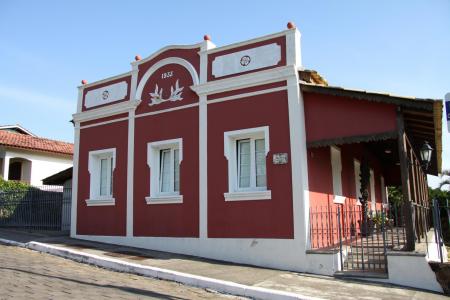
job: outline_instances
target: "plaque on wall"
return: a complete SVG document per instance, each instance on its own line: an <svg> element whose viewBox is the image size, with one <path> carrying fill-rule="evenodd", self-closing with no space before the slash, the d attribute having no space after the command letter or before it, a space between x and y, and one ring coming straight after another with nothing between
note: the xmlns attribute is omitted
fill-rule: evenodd
<svg viewBox="0 0 450 300"><path fill-rule="evenodd" d="M236 52L216 57L212 63L212 75L217 78L225 76L263 68L277 65L281 59L281 46L275 43L249 49Z"/></svg>

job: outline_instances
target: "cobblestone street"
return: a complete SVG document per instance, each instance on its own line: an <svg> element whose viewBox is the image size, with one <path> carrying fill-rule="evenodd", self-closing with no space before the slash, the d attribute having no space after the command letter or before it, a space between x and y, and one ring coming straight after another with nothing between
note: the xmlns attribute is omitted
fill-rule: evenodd
<svg viewBox="0 0 450 300"><path fill-rule="evenodd" d="M16 247L7 246L0 244L0 299L125 299L215 299L219 298L228 299L238 299L238 298L201 289L182 285L177 283L110 271L92 266L74 262L69 260Z"/></svg>

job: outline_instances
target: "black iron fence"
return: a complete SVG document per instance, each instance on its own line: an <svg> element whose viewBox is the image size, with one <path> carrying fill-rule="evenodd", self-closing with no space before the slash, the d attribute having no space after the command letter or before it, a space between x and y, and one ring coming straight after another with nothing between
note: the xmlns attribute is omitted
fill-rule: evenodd
<svg viewBox="0 0 450 300"><path fill-rule="evenodd" d="M443 251L445 236L445 229L449 230L448 229L450 224L450 209L447 201L447 205L441 205L437 199L433 199L432 204L433 202L432 209L432 220L434 231L435 242L438 248L438 253L441 263L443 263L445 259L443 255Z"/></svg>
<svg viewBox="0 0 450 300"><path fill-rule="evenodd" d="M58 186L44 186L40 187L31 187L25 190L5 191L0 191L0 227L11 227L44 230L60 230L65 231L70 230L71 202L71 189Z"/></svg>
<svg viewBox="0 0 450 300"><path fill-rule="evenodd" d="M331 205L332 206L310 208L310 238L312 249L338 249L341 263L340 270L347 271L378 272L385 273L387 270L387 263L386 254L388 250L402 250L406 244L406 233L402 211L400 208L395 206L370 210L364 213L361 206Z"/></svg>

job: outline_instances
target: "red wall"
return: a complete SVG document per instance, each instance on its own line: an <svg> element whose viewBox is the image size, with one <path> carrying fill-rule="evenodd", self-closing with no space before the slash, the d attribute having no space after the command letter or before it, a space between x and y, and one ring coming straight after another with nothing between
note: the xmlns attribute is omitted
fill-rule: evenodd
<svg viewBox="0 0 450 300"><path fill-rule="evenodd" d="M126 234L126 207L127 157L128 121L120 121L114 123L83 129L80 130L80 144L77 204L77 234L86 235L106 235L113 236ZM113 195L115 202L115 206L87 206L85 200L89 198L90 178L90 174L88 170L88 161L89 151L99 150L108 148L116 148L116 167L113 174Z"/></svg>
<svg viewBox="0 0 450 300"><path fill-rule="evenodd" d="M198 237L199 221L199 200L198 182L199 174L198 147L199 143L198 134L199 130L198 123L199 118L198 107L194 107L167 113L137 118L135 124L134 184L134 236L141 236ZM150 170L147 164L147 143L167 139L183 138L183 159L180 165L180 192L183 196L183 204L146 204L145 197L150 195Z"/></svg>
<svg viewBox="0 0 450 300"><path fill-rule="evenodd" d="M396 106L392 104L380 103L333 96L310 93L303 93L304 98L305 114L306 136L308 142L344 137L375 134L380 133L391 132L396 130Z"/></svg>
<svg viewBox="0 0 450 300"><path fill-rule="evenodd" d="M332 202L334 198L330 147L320 147L316 148L308 149L308 171L310 206L310 229L312 248L320 248L329 246L338 242L338 233L336 229L337 215L337 205ZM382 202L381 189L381 177L383 173L379 159L371 154L369 147L362 144L351 144L340 146L341 152L342 174L342 186L343 196L347 197L343 209L342 217L343 221L343 236L349 236L350 232L349 225L358 214L360 207L355 206L356 200L356 188L354 168L354 159L361 161L364 154L368 157L370 168L374 170L375 184L375 191L371 191L369 183L369 190L368 207L370 210L371 204L371 193L375 192L376 205L376 209L381 209ZM357 230L358 228L358 223L354 222Z"/></svg>
<svg viewBox="0 0 450 300"><path fill-rule="evenodd" d="M290 145L287 91L283 91L208 105L208 237L213 238L293 238L293 216L291 178L291 164L279 165L272 165L272 154L280 152L288 153L290 159ZM228 191L228 162L224 155L224 132L269 125L270 150L268 154L266 163L267 171L267 184L272 193L272 200L236 201L224 201L224 193Z"/></svg>

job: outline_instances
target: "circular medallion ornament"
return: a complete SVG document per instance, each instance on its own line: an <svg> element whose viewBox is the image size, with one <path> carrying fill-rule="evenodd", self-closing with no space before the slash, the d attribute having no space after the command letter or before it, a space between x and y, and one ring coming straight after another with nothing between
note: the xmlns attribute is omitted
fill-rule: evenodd
<svg viewBox="0 0 450 300"><path fill-rule="evenodd" d="M240 59L240 64L245 67L246 66L248 66L250 64L251 60L250 56L246 55L244 56Z"/></svg>
<svg viewBox="0 0 450 300"><path fill-rule="evenodd" d="M103 91L102 95L102 99L105 100L107 100L109 96L109 91L105 90L106 91Z"/></svg>

